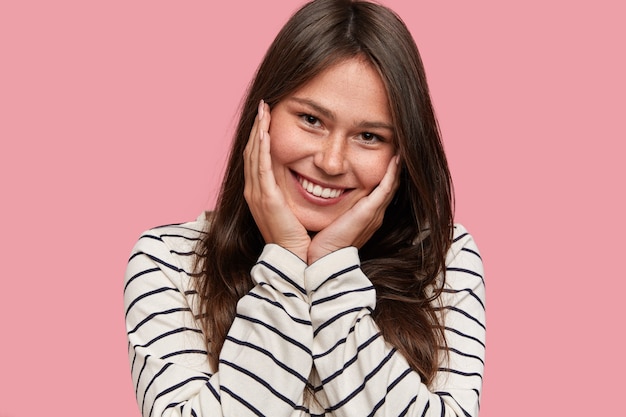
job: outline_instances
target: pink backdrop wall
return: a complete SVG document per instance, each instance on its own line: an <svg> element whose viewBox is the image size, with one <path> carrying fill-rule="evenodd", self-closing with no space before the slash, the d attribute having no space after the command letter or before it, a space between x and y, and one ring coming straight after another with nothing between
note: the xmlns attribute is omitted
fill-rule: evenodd
<svg viewBox="0 0 626 417"><path fill-rule="evenodd" d="M230 2L99 1L49 1L4 1L0 3L0 152L2 276L0 295L0 417L32 415L97 416L138 416L128 369L122 305L122 278L130 249L141 231L154 225L189 220L213 204L240 96L271 39L300 1ZM412 30L423 56L456 185L458 218L475 236L485 259L488 296L488 353L481 416L615 415L622 396L626 367L619 341L623 335L624 255L625 106L624 8L619 0L579 1L556 0L449 2L387 0Z"/></svg>

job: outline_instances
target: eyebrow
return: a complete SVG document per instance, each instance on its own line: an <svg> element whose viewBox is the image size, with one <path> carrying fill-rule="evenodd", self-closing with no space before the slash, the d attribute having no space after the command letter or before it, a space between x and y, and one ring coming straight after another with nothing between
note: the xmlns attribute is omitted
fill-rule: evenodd
<svg viewBox="0 0 626 417"><path fill-rule="evenodd" d="M316 112L333 121L335 121L336 117L335 113L312 100L311 99L295 97L291 97L287 100L290 100L309 107L313 109ZM390 131L393 133L395 130L393 126L387 123L382 122L370 121L360 121L362 122L355 123L355 127L362 128L372 128L385 129Z"/></svg>

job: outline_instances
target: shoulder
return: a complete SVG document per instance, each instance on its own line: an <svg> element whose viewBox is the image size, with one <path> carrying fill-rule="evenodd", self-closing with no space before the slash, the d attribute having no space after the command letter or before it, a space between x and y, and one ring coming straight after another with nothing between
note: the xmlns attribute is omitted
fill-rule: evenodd
<svg viewBox="0 0 626 417"><path fill-rule="evenodd" d="M445 287L449 289L471 289L476 292L481 300L484 298L484 270L482 258L476 243L473 237L463 225L455 223L452 243L446 257Z"/></svg>
<svg viewBox="0 0 626 417"><path fill-rule="evenodd" d="M152 228L142 233L133 248L129 258L125 276L125 291L134 288L143 292L151 287L167 285L173 286L184 292L189 286L189 278L193 275L198 243L203 239L208 224L206 214L202 213L195 221L177 224L170 224Z"/></svg>
<svg viewBox="0 0 626 417"><path fill-rule="evenodd" d="M459 267L463 265L470 268L474 272L478 273L482 276L483 269L482 262L482 258L476 243L473 237L462 224L455 224L454 227L452 243L446 257L446 267Z"/></svg>
<svg viewBox="0 0 626 417"><path fill-rule="evenodd" d="M164 225L152 228L144 232L140 237L135 247L148 249L164 245L172 249L178 250L193 249L206 233L206 229L208 225L207 215L203 212L198 218L190 222Z"/></svg>
<svg viewBox="0 0 626 417"><path fill-rule="evenodd" d="M196 220L190 222L164 225L152 228L141 234L133 250L131 257L139 253L142 253L155 255L165 250L175 257L187 256L192 255L197 245L203 238L208 224L206 214L202 213Z"/></svg>

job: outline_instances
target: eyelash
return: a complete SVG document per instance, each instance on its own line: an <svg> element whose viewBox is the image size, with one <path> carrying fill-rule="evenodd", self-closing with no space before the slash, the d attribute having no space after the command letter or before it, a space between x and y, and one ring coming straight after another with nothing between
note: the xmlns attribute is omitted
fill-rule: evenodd
<svg viewBox="0 0 626 417"><path fill-rule="evenodd" d="M314 125L319 122L320 122L319 118L307 113L303 113L298 115L306 124L310 125ZM315 120L312 123L311 119Z"/></svg>
<svg viewBox="0 0 626 417"><path fill-rule="evenodd" d="M375 142L385 142L385 139L382 137L373 133L369 132L364 132L359 135L365 140L365 142L369 143L373 141L370 139L375 139L374 143ZM365 139L366 134L367 136L371 136L371 138L369 139Z"/></svg>
<svg viewBox="0 0 626 417"><path fill-rule="evenodd" d="M379 142L385 142L384 138L376 134L369 132L363 132L359 134L359 135L365 143L369 144ZM297 114L307 125L314 126L314 128L317 123L321 123L319 118L310 114L306 113ZM369 136L369 139L366 139L365 136Z"/></svg>

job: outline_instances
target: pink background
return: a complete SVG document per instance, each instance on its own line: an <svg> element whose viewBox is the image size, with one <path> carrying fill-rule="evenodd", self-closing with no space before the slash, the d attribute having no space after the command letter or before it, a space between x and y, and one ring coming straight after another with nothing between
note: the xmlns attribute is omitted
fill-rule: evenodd
<svg viewBox="0 0 626 417"><path fill-rule="evenodd" d="M255 68L275 33L301 1L236 2L90 1L1 1L0 6L0 160L2 243L2 283L0 291L0 417L32 415L97 416L138 416L128 369L122 302L122 281L127 258L139 233L150 226L193 219L214 201L240 98ZM387 0L409 25L421 49L454 177L457 196L457 219L472 231L484 256L488 296L488 355L481 417L620 414L626 370L623 351L624 283L624 164L626 75L624 9L620 0L585 1L557 0L450 2Z"/></svg>

